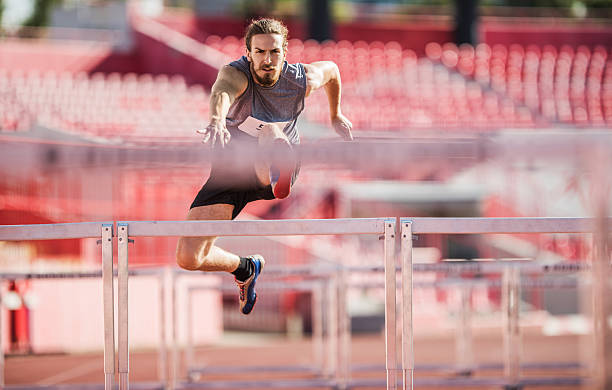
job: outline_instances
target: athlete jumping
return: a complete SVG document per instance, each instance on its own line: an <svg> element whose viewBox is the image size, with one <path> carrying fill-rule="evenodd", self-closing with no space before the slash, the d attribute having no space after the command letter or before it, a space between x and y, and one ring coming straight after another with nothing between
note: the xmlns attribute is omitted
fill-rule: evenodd
<svg viewBox="0 0 612 390"><path fill-rule="evenodd" d="M279 21L272 19L259 19L247 26L245 37L246 55L222 68L211 90L210 103L210 120L206 129L196 131L203 136L203 142L211 145L215 150L210 176L195 198L187 215L187 220L233 220L249 202L261 199L282 199L288 196L299 171L299 162L295 157L281 161L272 155L246 167L239 163L245 148L238 148L234 145L253 145L253 147L279 149L287 156L291 156L292 146L301 142L295 123L304 106L304 99L313 91L324 86L328 101L332 128L345 140L352 140L352 124L341 112L341 80L338 66L332 61L287 64L288 29ZM261 255L238 256L215 246L216 236L206 237L180 237L177 247L177 264L184 269L196 271L223 271L232 273L239 287L240 311L244 314L250 314L256 301L255 284L266 262Z"/></svg>

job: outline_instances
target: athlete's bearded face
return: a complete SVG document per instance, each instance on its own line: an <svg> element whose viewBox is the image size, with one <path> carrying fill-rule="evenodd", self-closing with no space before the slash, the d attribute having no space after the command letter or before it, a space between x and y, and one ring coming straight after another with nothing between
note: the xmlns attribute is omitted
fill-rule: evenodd
<svg viewBox="0 0 612 390"><path fill-rule="evenodd" d="M279 34L257 34L252 36L251 43L251 50L247 50L247 57L250 63L251 72L256 82L261 85L266 87L273 86L279 79L283 66L286 54L283 44L283 37Z"/></svg>

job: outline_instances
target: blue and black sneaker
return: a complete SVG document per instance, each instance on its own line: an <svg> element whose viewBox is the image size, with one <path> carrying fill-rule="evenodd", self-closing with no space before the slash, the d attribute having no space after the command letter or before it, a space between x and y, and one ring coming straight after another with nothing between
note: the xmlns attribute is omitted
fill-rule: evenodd
<svg viewBox="0 0 612 390"><path fill-rule="evenodd" d="M240 312L246 315L251 312L256 302L257 295L255 289L256 280L263 269L265 262L264 258L260 255L252 255L246 257L252 262L253 268L253 274L246 280L242 282L236 279L236 282L239 288Z"/></svg>

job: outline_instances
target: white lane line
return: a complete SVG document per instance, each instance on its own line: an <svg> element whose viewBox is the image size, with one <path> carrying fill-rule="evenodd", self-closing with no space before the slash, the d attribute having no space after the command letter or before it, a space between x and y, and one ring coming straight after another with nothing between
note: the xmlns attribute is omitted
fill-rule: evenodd
<svg viewBox="0 0 612 390"><path fill-rule="evenodd" d="M36 383L42 385L52 385L60 383L74 378L80 376L90 373L96 370L101 370L102 365L100 361L95 360L90 362L79 365L65 371L55 374Z"/></svg>

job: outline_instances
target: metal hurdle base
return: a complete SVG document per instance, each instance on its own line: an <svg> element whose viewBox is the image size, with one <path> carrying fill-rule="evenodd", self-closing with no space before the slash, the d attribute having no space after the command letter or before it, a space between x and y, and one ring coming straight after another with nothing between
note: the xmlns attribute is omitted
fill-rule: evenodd
<svg viewBox="0 0 612 390"><path fill-rule="evenodd" d="M464 373L469 373L472 375L480 371L484 371L503 370L504 364L500 362L498 363L492 363L474 364L469 370L461 371L456 370L456 366L452 364L415 364L415 371L424 372L449 372L459 376L465 376ZM585 367L578 362L562 362L558 363L550 362L536 362L534 363L524 363L520 364L521 371L530 370L543 370L566 369L580 369ZM379 371L384 370L384 365L376 364L359 364L352 366L352 372L356 372Z"/></svg>
<svg viewBox="0 0 612 390"><path fill-rule="evenodd" d="M105 384L101 383L87 383L85 384L67 384L45 385L10 385L2 387L5 390L47 390L100 390L105 388ZM154 382L139 382L135 383L130 383L130 388L136 390L165 390L166 386L162 383ZM113 387L116 388L117 384Z"/></svg>
<svg viewBox="0 0 612 390"><path fill-rule="evenodd" d="M207 389L238 388L242 389L249 388L285 388L289 389L296 388L325 388L338 389L340 388L337 382L333 380L323 379L284 380L273 379L273 380L241 381L214 381L194 383L190 382L185 382L179 383L175 386L174 390L185 389ZM387 382L383 382L383 386L385 386Z"/></svg>
<svg viewBox="0 0 612 390"><path fill-rule="evenodd" d="M546 386L579 386L585 382L585 378L530 378L522 379L517 385L508 385L505 378L465 378L457 377L455 378L414 378L414 385L420 387L438 387L442 386L451 387L498 387L507 390L519 390L525 387ZM234 388L294 388L298 387L309 388L323 388L340 389L339 385L336 381L320 379L311 379L307 380L272 380L251 382L247 381L214 381L203 383L178 383L175 389L211 389ZM383 388L388 384L385 379L368 379L352 380L346 384L346 388L378 387ZM401 379L396 384L401 388Z"/></svg>
<svg viewBox="0 0 612 390"><path fill-rule="evenodd" d="M203 375L210 374L218 374L245 373L249 372L260 373L264 372L267 373L300 373L316 375L322 375L322 371L319 367L311 366L306 366L293 365L289 366L258 366L236 367L213 367L191 368L188 371L188 377L191 382L194 383Z"/></svg>
<svg viewBox="0 0 612 390"><path fill-rule="evenodd" d="M585 378L528 378L520 380L518 385L508 385L505 378L467 378L457 377L455 378L414 378L414 385L420 387L498 387L507 390L517 390L527 386L531 387L538 386L578 386L585 382ZM373 387L379 387L383 388L387 382L383 379L364 379L362 380L353 380L348 384L348 388ZM397 385L400 386L400 380Z"/></svg>

